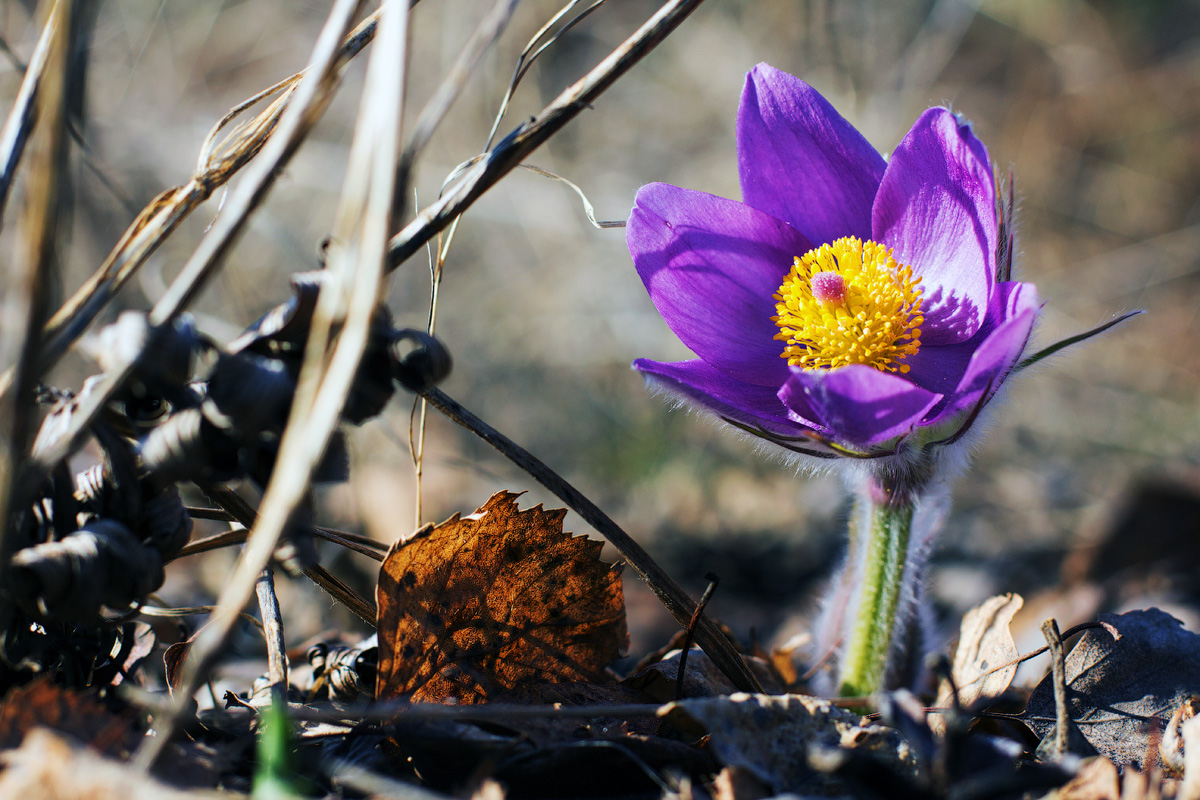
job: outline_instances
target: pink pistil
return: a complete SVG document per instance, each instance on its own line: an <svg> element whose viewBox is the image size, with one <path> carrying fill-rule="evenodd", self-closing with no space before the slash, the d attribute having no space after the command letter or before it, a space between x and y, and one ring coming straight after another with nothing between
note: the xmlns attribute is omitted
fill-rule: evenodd
<svg viewBox="0 0 1200 800"><path fill-rule="evenodd" d="M840 273L824 271L813 275L811 281L811 289L813 298L822 303L839 303L844 300L846 292L845 280Z"/></svg>

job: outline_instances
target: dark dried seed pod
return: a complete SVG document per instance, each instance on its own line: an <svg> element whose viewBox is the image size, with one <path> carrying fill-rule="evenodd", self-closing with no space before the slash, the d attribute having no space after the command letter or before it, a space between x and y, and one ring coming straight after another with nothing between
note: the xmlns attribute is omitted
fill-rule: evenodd
<svg viewBox="0 0 1200 800"><path fill-rule="evenodd" d="M164 423L139 442L143 468L161 481L195 480L200 481L228 481L244 474L242 447L236 440L205 417L200 408L190 408L175 413Z"/></svg>
<svg viewBox="0 0 1200 800"><path fill-rule="evenodd" d="M75 475L75 499L90 511L97 512L104 507L107 497L111 491L111 476L106 475L105 464L97 463Z"/></svg>
<svg viewBox="0 0 1200 800"><path fill-rule="evenodd" d="M315 541L314 526L311 510L302 506L297 511L284 530L273 556L276 562L292 577L301 577L305 571L317 563L318 557Z"/></svg>
<svg viewBox="0 0 1200 800"><path fill-rule="evenodd" d="M143 391L126 391L121 405L124 412L124 416L128 421L135 436L142 436L161 424L168 418L173 409L171 404L161 397L148 394ZM145 387L129 387L132 389Z"/></svg>
<svg viewBox="0 0 1200 800"><path fill-rule="evenodd" d="M192 528L192 521L184 505L178 489L172 484L143 503L143 515L140 526L145 533L143 539L154 547L164 559L175 555L189 540Z"/></svg>
<svg viewBox="0 0 1200 800"><path fill-rule="evenodd" d="M251 437L264 430L283 430L295 388L295 379L283 361L248 352L235 355L221 353L207 383L207 392L204 402L205 415L219 427L236 429L242 436Z"/></svg>
<svg viewBox="0 0 1200 800"><path fill-rule="evenodd" d="M350 473L350 455L345 434L340 430L335 430L329 440L325 451L312 476L313 484L330 483L340 483L348 480Z"/></svg>
<svg viewBox="0 0 1200 800"><path fill-rule="evenodd" d="M290 280L294 296L286 302L269 310L228 346L230 353L249 351L265 355L278 355L291 352L298 355L307 340L308 331L320 288L328 279L328 273L320 271L294 273Z"/></svg>
<svg viewBox="0 0 1200 800"><path fill-rule="evenodd" d="M104 606L116 609L127 608L158 588L163 580L162 561L156 549L143 545L126 526L113 520L98 520L60 540L22 549L12 558L10 575L13 594L17 600L39 615L57 619L95 622Z"/></svg>
<svg viewBox="0 0 1200 800"><path fill-rule="evenodd" d="M140 477L135 446L132 442L117 433L111 425L98 421L92 425L92 432L104 453L105 477L109 490L105 505L98 512L98 516L114 518L128 525L134 525L141 515L142 491L140 487Z"/></svg>
<svg viewBox="0 0 1200 800"><path fill-rule="evenodd" d="M364 353L342 413L343 420L355 426L381 413L395 391L395 386L391 378L391 364L392 358L389 345L393 329L390 314L384 307L378 307L373 321L370 341Z"/></svg>
<svg viewBox="0 0 1200 800"><path fill-rule="evenodd" d="M423 331L412 329L400 329L392 332L390 346L392 360L391 369L393 378L408 390L418 393L431 389L447 377L452 369L452 359L448 350L438 339Z"/></svg>
<svg viewBox="0 0 1200 800"><path fill-rule="evenodd" d="M51 504L51 518L56 537L61 537L77 529L83 523L78 520L79 504L74 495L75 481L66 462L61 462L51 470L48 490L44 492L44 497L48 498Z"/></svg>
<svg viewBox="0 0 1200 800"><path fill-rule="evenodd" d="M349 702L358 699L362 696L373 697L376 677L378 647L373 638L353 647L320 643L308 649L307 658L313 669L315 691L323 688L330 700Z"/></svg>
<svg viewBox="0 0 1200 800"><path fill-rule="evenodd" d="M176 387L185 385L191 374L193 356L200 339L190 315L181 315L169 325L151 329L144 312L126 311L119 316L116 322L103 329L99 335L98 361L105 372L135 363L134 377L157 389L161 387Z"/></svg>
<svg viewBox="0 0 1200 800"><path fill-rule="evenodd" d="M71 531L69 530L59 532L54 524L53 504L48 498L42 497L35 500L27 517L27 538L23 537L22 541L32 544L43 543L58 538Z"/></svg>
<svg viewBox="0 0 1200 800"><path fill-rule="evenodd" d="M350 467L350 456L345 435L341 430L335 430L331 436L320 461L317 465L311 479L314 484L340 483L349 479ZM257 444L252 457L253 462L248 467L248 475L261 486L265 486L269 483L278 453L279 439L263 436Z"/></svg>

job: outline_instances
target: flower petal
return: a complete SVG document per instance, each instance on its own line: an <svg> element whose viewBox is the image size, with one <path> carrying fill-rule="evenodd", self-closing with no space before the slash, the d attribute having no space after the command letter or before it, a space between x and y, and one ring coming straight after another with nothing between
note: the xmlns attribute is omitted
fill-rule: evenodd
<svg viewBox="0 0 1200 800"><path fill-rule="evenodd" d="M1035 288L1030 284L1012 283L997 286L1013 287L1000 302L999 316L1003 321L995 325L973 352L962 376L953 392L948 395L947 401L925 425L936 426L946 422L956 415L968 412L977 406L981 407L991 400L1021 356L1027 344L1039 310L1038 296Z"/></svg>
<svg viewBox="0 0 1200 800"><path fill-rule="evenodd" d="M894 249L896 259L923 277L925 322L921 341L928 347L966 341L977 332L983 322L994 278L997 235L994 180L986 147L945 108L931 108L920 117L890 158L873 207L873 239Z"/></svg>
<svg viewBox="0 0 1200 800"><path fill-rule="evenodd" d="M904 377L924 388L942 394L949 398L961 381L973 354L996 328L1018 314L1030 309L1036 310L1039 303L1036 289L1032 283L1002 282L995 285L984 322L974 336L964 342L941 346L922 346L918 353L907 360L911 370Z"/></svg>
<svg viewBox="0 0 1200 800"><path fill-rule="evenodd" d="M787 410L777 396L777 389L745 383L729 376L701 360L668 363L642 359L633 362L633 368L643 373L648 382L672 395L716 414L750 426L761 425L771 432L786 435L797 435L801 427L788 419Z"/></svg>
<svg viewBox="0 0 1200 800"><path fill-rule="evenodd" d="M818 92L802 80L761 63L749 73L738 110L737 131L739 171L744 202L793 225L817 245L850 235L870 239L872 203L884 172L885 163L877 151Z"/></svg>
<svg viewBox="0 0 1200 800"><path fill-rule="evenodd" d="M851 365L831 370L793 368L791 376L779 392L779 397L793 414L793 418L810 422L836 440L861 447L871 447L909 432L920 419L941 399L941 395L926 390L901 377L863 365Z"/></svg>
<svg viewBox="0 0 1200 800"><path fill-rule="evenodd" d="M772 295L778 290L795 257L811 249L806 239L785 223L741 203L664 184L650 184L639 191L626 230L627 242L635 265L657 309L672 330L697 356L736 379L777 389L789 374L781 345L772 338L779 331L770 318L777 313Z"/></svg>

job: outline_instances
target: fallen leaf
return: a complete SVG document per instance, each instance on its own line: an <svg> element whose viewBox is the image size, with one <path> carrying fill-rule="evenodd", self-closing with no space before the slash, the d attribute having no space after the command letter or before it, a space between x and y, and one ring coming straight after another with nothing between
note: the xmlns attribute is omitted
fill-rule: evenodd
<svg viewBox="0 0 1200 800"><path fill-rule="evenodd" d="M1131 765L1144 770L1147 753L1154 763L1148 766L1161 767L1156 745L1171 714L1193 694L1200 694L1200 675L1194 667L1200 660L1200 636L1183 629L1181 622L1156 608L1118 615L1100 614L1103 629L1087 631L1065 660L1068 714L1094 749L1120 766ZM1022 719L1042 738L1052 735L1055 724L1053 687L1049 675L1035 688ZM1114 640L1110 627L1119 633L1120 640Z"/></svg>
<svg viewBox="0 0 1200 800"><path fill-rule="evenodd" d="M43 678L11 690L0 705L0 748L17 748L29 732L39 726L65 732L103 753L122 756L127 755L141 738L129 720L110 711L90 693L58 686ZM0 797L16 796L0 793Z"/></svg>
<svg viewBox="0 0 1200 800"><path fill-rule="evenodd" d="M123 650L126 654L122 665L111 681L112 685L119 685L125 680L126 676L134 675L147 657L151 655L157 643L157 638L153 628L147 623L140 621L126 625L124 631Z"/></svg>
<svg viewBox="0 0 1200 800"><path fill-rule="evenodd" d="M1103 757L1093 757L1084 761L1076 774L1070 781L1046 796L1045 800L1117 800L1121 797L1120 778L1116 767L1111 760Z"/></svg>
<svg viewBox="0 0 1200 800"><path fill-rule="evenodd" d="M623 681L625 685L645 693L651 701L663 703L678 699L676 695L679 662L682 651L676 650L669 653L662 659L639 670ZM683 698L704 697L733 694L738 690L720 670L704 651L698 648L691 648L688 654L683 691ZM783 687L772 671L769 664L760 658L743 656L746 662L769 693L783 692Z"/></svg>
<svg viewBox="0 0 1200 800"><path fill-rule="evenodd" d="M912 777L916 771L915 758L909 746L895 730L878 725L861 725L859 716L832 705L828 700L802 695L753 695L741 693L725 697L688 699L669 704L662 712L668 722L688 736L711 735L708 745L722 766L745 769L774 792L823 793L842 789L835 780L810 767L809 758L822 752L851 750L872 755L874 766L890 768L891 772Z"/></svg>
<svg viewBox="0 0 1200 800"><path fill-rule="evenodd" d="M392 545L381 567L377 596L378 607L379 661L376 698L383 699L407 696L414 701L439 701L451 698L468 704L492 700L511 692L527 692L530 684L575 682L608 683L604 668L621 655L628 641L619 566L599 561L602 543L562 531L565 510L517 509L517 494L501 491L468 518L456 515L438 526L427 526L409 539Z"/></svg>
<svg viewBox="0 0 1200 800"><path fill-rule="evenodd" d="M0 775L0 797L28 800L173 800L218 800L231 796L225 793L176 790L145 775L133 767L99 756L87 749L74 746L67 739L47 730L39 729L31 731L20 748L0 754L0 763L4 768Z"/></svg>
<svg viewBox="0 0 1200 800"><path fill-rule="evenodd" d="M997 697L1005 692L1011 684L1019 666L1015 664L992 672L994 668L1012 661L1019 655L1010 627L1013 618L1023 605L1023 597L1012 593L990 598L967 612L961 623L959 639L952 665L952 672L960 703L968 708L981 699ZM947 707L951 702L953 693L948 683L941 688L936 706ZM938 716L932 723L937 727L941 726L941 720Z"/></svg>
<svg viewBox="0 0 1200 800"><path fill-rule="evenodd" d="M748 770L737 767L724 767L716 776L712 782L711 793L714 800L762 800L771 796L768 787Z"/></svg>

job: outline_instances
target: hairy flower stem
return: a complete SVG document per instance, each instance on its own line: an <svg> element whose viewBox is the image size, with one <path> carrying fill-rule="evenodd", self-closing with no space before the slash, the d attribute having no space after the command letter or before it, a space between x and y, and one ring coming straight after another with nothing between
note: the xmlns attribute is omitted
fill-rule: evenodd
<svg viewBox="0 0 1200 800"><path fill-rule="evenodd" d="M910 495L882 490L875 484L858 495L851 549L862 554L863 566L858 602L841 662L838 694L847 697L866 697L882 688L892 654L911 535L914 506Z"/></svg>

